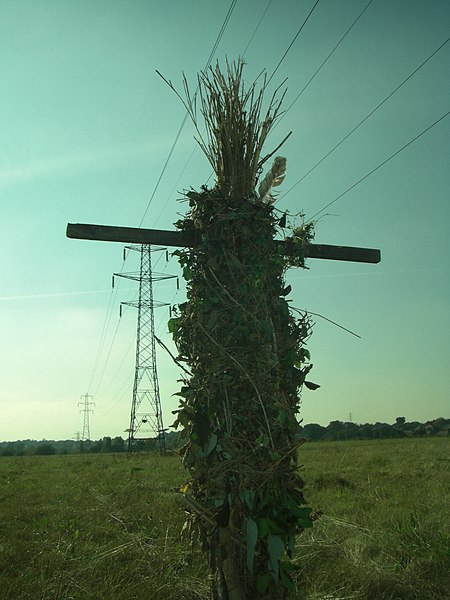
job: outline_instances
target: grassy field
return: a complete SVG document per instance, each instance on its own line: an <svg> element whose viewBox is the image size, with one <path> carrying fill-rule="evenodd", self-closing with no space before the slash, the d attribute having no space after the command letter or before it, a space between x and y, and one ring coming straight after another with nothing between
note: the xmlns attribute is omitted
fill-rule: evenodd
<svg viewBox="0 0 450 600"><path fill-rule="evenodd" d="M182 497L176 490L186 477L177 456L161 457L149 454L132 456L107 454L0 458L0 598L6 600L123 600L171 599L190 600L208 598L208 584L205 560L198 548L193 548L179 535L183 524ZM294 597L300 600L353 599L393 600L398 599L442 600L449 596L448 513L450 438L310 443L301 448L302 473L307 481L306 494L311 507L324 512L313 528L299 538L296 558L298 591Z"/></svg>

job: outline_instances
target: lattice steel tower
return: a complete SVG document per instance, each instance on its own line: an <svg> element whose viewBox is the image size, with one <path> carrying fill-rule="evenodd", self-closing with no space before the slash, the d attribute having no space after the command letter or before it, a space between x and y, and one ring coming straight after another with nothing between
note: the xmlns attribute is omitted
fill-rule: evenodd
<svg viewBox="0 0 450 600"><path fill-rule="evenodd" d="M81 401L77 404L84 407L80 411L80 413L84 413L83 420L83 432L80 440L86 441L90 441L90 431L89 414L94 411L89 407L95 406L95 402L91 402L93 396L86 393L86 394L80 396Z"/></svg>
<svg viewBox="0 0 450 600"><path fill-rule="evenodd" d="M167 303L155 302L153 298L153 281L178 278L175 276L152 272L151 252L165 251L167 256L167 248L153 248L149 245L125 246L124 253L124 259L128 250L140 252L140 272L116 273L112 277L116 276L140 282L138 301L121 302L121 316L122 314L122 305L132 306L138 309L135 373L130 420L128 431L128 451L132 450L137 440L148 440L151 434L156 437L159 450L161 454L165 454L165 439L157 370L155 336L154 307L171 306Z"/></svg>

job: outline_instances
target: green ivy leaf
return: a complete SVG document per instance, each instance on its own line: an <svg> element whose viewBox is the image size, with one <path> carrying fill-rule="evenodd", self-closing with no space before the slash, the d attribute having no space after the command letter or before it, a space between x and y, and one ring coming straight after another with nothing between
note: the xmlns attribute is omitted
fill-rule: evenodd
<svg viewBox="0 0 450 600"><path fill-rule="evenodd" d="M307 388L311 390L315 390L319 388L320 386L321 385L308 381L307 382L305 379L304 384Z"/></svg>
<svg viewBox="0 0 450 600"><path fill-rule="evenodd" d="M214 433L213 432L206 447L205 452L205 456L207 456L213 451L217 444L218 439L216 434Z"/></svg>
<svg viewBox="0 0 450 600"><path fill-rule="evenodd" d="M313 527L313 521L307 516L303 517L301 517L297 518L297 525L303 528L309 528Z"/></svg>
<svg viewBox="0 0 450 600"><path fill-rule="evenodd" d="M270 535L270 520L266 518L261 518L257 520L259 535L260 538L265 538L269 533Z"/></svg>
<svg viewBox="0 0 450 600"><path fill-rule="evenodd" d="M274 572L276 580L278 579L279 569L279 562L282 554L285 548L284 543L282 539L279 535L270 535L268 539L268 550L269 558L268 563L270 570Z"/></svg>
<svg viewBox="0 0 450 600"><path fill-rule="evenodd" d="M168 329L169 333L173 334L179 329L180 325L180 318L178 317L173 318L169 319L168 324Z"/></svg>
<svg viewBox="0 0 450 600"><path fill-rule="evenodd" d="M247 558L247 568L252 575L253 573L253 567L255 551L257 541L258 537L258 527L256 523L253 519L248 519L246 527L246 536Z"/></svg>
<svg viewBox="0 0 450 600"><path fill-rule="evenodd" d="M280 575L281 581L284 586L285 587L290 591L294 591L295 587L292 578L288 572L287 572L282 568L281 567L283 565L280 565Z"/></svg>
<svg viewBox="0 0 450 600"><path fill-rule="evenodd" d="M257 589L260 594L265 594L267 591L273 580L272 576L271 575L266 573L267 574L258 575L256 581L256 585Z"/></svg>
<svg viewBox="0 0 450 600"><path fill-rule="evenodd" d="M255 495L255 492L252 490L245 490L239 494L240 498L242 502L246 505L250 512L253 511Z"/></svg>
<svg viewBox="0 0 450 600"><path fill-rule="evenodd" d="M283 425L284 425L286 421L287 417L287 411L283 409L283 410L280 411L278 415L278 420L282 426Z"/></svg>

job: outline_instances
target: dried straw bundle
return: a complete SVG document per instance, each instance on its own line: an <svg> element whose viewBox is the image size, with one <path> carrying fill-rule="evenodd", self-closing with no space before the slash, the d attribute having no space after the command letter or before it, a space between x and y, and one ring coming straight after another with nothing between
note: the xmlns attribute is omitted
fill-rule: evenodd
<svg viewBox="0 0 450 600"><path fill-rule="evenodd" d="M290 136L291 131L273 151L261 158L261 154L268 135L277 119L282 114L280 111L286 90L278 98L278 93L284 82L274 91L267 108L263 119L261 114L267 78L264 72L245 91L243 77L244 62L240 60L231 64L227 60L225 75L221 70L219 64L205 72L199 74L197 91L192 95L185 75L183 81L185 99L178 93L171 82L158 73L183 102L196 128L198 136L197 140L213 169L216 176L216 185L223 193L244 199L254 195L257 179L265 162L271 158ZM200 96L200 109L206 128L206 140L201 132L198 121L197 111L197 92ZM257 90L258 79L262 79L261 88Z"/></svg>

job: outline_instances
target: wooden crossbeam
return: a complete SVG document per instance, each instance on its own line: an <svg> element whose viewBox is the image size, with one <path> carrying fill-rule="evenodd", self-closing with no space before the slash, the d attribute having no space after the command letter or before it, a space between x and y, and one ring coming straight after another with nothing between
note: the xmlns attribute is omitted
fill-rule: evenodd
<svg viewBox="0 0 450 600"><path fill-rule="evenodd" d="M70 223L67 226L67 237L71 238L126 243L186 247L191 246L193 241L186 233L177 231L136 228L90 224ZM380 249L376 249L320 244L309 244L306 250L306 256L310 258L369 263L379 263L381 259ZM280 240L275 243L284 246L284 241Z"/></svg>

